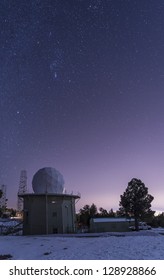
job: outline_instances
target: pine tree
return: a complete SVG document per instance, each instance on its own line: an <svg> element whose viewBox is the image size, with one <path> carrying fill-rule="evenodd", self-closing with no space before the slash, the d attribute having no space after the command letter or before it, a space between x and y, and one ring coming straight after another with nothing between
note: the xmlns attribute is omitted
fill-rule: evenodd
<svg viewBox="0 0 164 280"><path fill-rule="evenodd" d="M90 222L90 219L94 217L95 215L96 217L97 212L97 208L95 204L93 202L91 206L87 204L88 205L86 205L81 209L79 211L80 222L84 224L85 225L89 226Z"/></svg>
<svg viewBox="0 0 164 280"><path fill-rule="evenodd" d="M128 184L128 185L124 193L120 197L120 201L119 206L120 204L120 210L127 216L129 216L134 217L135 221L135 229L138 230L138 223L139 219L148 213L149 213L151 206L151 202L152 202L154 198L152 195L148 194L148 189L143 182L139 179L133 178Z"/></svg>

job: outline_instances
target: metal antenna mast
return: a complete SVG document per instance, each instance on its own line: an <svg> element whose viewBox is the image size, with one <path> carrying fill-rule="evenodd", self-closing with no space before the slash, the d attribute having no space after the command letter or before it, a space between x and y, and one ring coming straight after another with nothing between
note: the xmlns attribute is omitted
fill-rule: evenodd
<svg viewBox="0 0 164 280"><path fill-rule="evenodd" d="M0 199L0 208L6 208L6 201L7 203L6 196L6 189L7 189L6 185L1 185L0 187L0 191L2 191L2 195Z"/></svg>
<svg viewBox="0 0 164 280"><path fill-rule="evenodd" d="M27 174L26 170L22 170L20 176L20 180L19 184L18 195L21 194L27 193ZM23 199L22 197L18 197L17 206L18 211L20 211L20 213L23 209Z"/></svg>

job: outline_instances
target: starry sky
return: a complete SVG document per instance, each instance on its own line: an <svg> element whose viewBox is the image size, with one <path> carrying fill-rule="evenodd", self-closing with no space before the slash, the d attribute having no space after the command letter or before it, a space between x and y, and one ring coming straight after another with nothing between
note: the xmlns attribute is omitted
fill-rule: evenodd
<svg viewBox="0 0 164 280"><path fill-rule="evenodd" d="M66 188L68 192L81 193L81 198L75 207L79 209L86 204L94 203L99 207L118 210L120 197L130 180L135 177L142 180L154 197L152 209L164 211L164 50L164 0L157 0L28 0L0 0L0 184L7 185L8 206L16 207L18 189L21 169L27 170L28 182L28 191L32 191L31 185L32 177L38 169L48 166L54 167L63 174Z"/></svg>

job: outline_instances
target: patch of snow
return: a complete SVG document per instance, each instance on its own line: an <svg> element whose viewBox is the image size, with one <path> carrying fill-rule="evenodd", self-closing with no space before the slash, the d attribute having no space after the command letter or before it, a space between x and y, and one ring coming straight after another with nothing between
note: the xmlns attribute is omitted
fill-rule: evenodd
<svg viewBox="0 0 164 280"><path fill-rule="evenodd" d="M0 236L0 241L1 255L5 255L9 254L12 255L12 260L164 260L164 235L159 234L157 230L153 230L151 231L113 233L89 234L55 235L33 236Z"/></svg>

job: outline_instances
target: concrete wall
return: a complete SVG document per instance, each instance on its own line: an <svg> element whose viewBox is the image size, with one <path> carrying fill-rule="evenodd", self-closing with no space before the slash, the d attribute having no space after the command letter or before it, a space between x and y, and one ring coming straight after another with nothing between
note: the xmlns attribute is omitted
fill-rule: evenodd
<svg viewBox="0 0 164 280"><path fill-rule="evenodd" d="M46 196L47 195L38 195L40 196L33 195L27 196L27 194L24 198L24 215L23 234L27 235L32 234L42 234L65 233L70 233L75 231L75 199L71 197L50 195Z"/></svg>

